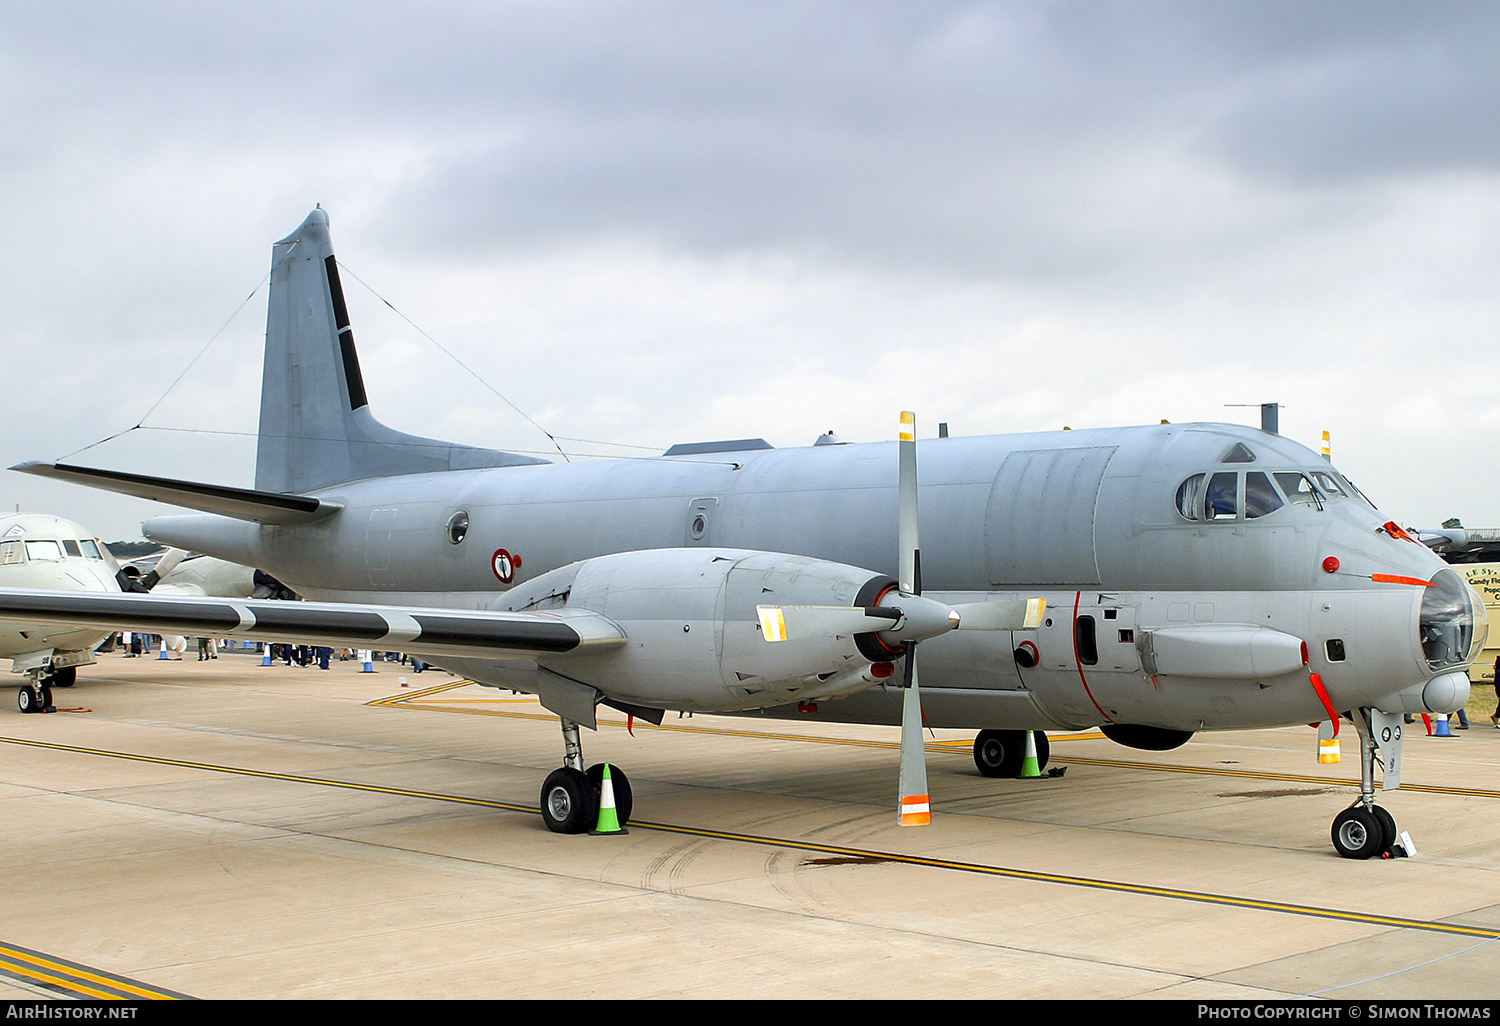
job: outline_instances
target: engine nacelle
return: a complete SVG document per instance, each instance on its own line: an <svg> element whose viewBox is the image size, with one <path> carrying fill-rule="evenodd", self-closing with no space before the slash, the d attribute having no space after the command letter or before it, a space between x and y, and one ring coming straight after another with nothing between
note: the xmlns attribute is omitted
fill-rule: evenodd
<svg viewBox="0 0 1500 1026"><path fill-rule="evenodd" d="M854 634L819 636L769 644L762 634L757 605L872 606L877 596L894 582L885 576L866 569L801 556L742 550L696 548L634 551L601 556L555 570L506 592L503 608L511 610L588 609L619 624L628 641L621 647L587 654L542 657L536 662L551 672L595 688L618 702L653 708L695 711L730 711L775 706L806 697L851 693L877 680Z"/></svg>

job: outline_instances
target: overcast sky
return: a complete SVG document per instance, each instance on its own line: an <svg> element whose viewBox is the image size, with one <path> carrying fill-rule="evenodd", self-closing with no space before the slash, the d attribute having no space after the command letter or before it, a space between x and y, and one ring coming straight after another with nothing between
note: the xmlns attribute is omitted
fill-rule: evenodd
<svg viewBox="0 0 1500 1026"><path fill-rule="evenodd" d="M1229 405L1282 402L1282 432L1314 448L1329 429L1337 465L1404 524L1500 526L1500 483L1491 466L1500 414L1500 4L1450 2L773 2L300 3L0 3L0 337L8 364L0 463L50 459L251 486L269 248L320 203L329 213L374 413L393 427L488 447L547 452L547 438L495 397L500 392L573 452L637 453L689 440L758 436L802 446L830 428L847 440L891 439L898 410L917 409L922 433L974 434L1194 420L1258 423L1258 411ZM0 506L69 516L109 540L136 537L140 519L167 508L1 471ZM478 373L468 375L421 332Z"/></svg>

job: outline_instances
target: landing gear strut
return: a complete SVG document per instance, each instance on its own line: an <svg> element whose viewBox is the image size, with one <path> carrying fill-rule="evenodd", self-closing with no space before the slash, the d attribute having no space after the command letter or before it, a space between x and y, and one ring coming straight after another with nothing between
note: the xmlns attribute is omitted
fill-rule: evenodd
<svg viewBox="0 0 1500 1026"><path fill-rule="evenodd" d="M549 774L541 788L540 807L545 825L553 832L574 834L586 832L594 828L598 822L604 763L597 764L584 771L578 723L563 718L562 727L565 749L565 765ZM618 766L610 764L610 775L618 823L622 828L628 823L633 805L633 796L628 779Z"/></svg>
<svg viewBox="0 0 1500 1026"><path fill-rule="evenodd" d="M1399 834L1393 815L1376 804L1374 774L1377 763L1382 766L1382 787L1394 789L1399 786L1402 718L1367 708L1353 709L1353 721L1360 740L1361 775L1361 795L1357 801L1335 817L1331 833L1332 843L1342 858L1361 859L1407 854L1397 843Z"/></svg>

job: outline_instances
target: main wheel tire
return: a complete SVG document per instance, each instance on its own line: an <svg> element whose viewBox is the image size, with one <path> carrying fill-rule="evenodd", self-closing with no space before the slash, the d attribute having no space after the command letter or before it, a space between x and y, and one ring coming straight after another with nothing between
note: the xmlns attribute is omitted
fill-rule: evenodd
<svg viewBox="0 0 1500 1026"><path fill-rule="evenodd" d="M1379 853L1383 855L1391 852L1400 835L1392 814L1383 807L1376 805L1369 808L1382 827L1383 841Z"/></svg>
<svg viewBox="0 0 1500 1026"><path fill-rule="evenodd" d="M1380 820L1364 805L1355 805L1341 812L1334 820L1331 835L1334 847L1342 857L1362 860L1371 858L1380 853L1385 835L1385 830Z"/></svg>
<svg viewBox="0 0 1500 1026"><path fill-rule="evenodd" d="M17 698L19 711L24 714L38 712L40 696L32 686L28 684L20 687Z"/></svg>
<svg viewBox="0 0 1500 1026"><path fill-rule="evenodd" d="M982 730L976 737L973 748L974 761L981 775L992 778L1012 778L1019 775L1024 758L1024 732L1009 730Z"/></svg>
<svg viewBox="0 0 1500 1026"><path fill-rule="evenodd" d="M609 764L611 785L614 795L616 815L619 824L622 828L628 824L633 810L633 797L630 783L624 771L617 764ZM602 789L604 764L600 763L588 768L586 774L596 793L602 802ZM595 825L591 822L590 829Z"/></svg>
<svg viewBox="0 0 1500 1026"><path fill-rule="evenodd" d="M564 766L548 775L541 789L540 806L544 821L551 832L573 834L585 832L597 823L599 793L584 772Z"/></svg>
<svg viewBox="0 0 1500 1026"><path fill-rule="evenodd" d="M37 712L45 712L53 707L53 696L50 687L44 686L38 689L38 705Z"/></svg>

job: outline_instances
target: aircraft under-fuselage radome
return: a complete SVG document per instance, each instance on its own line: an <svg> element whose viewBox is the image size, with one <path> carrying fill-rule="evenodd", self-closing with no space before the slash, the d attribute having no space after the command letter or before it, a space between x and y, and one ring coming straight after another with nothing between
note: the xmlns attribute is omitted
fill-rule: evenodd
<svg viewBox="0 0 1500 1026"><path fill-rule="evenodd" d="M600 703L658 723L665 711L759 712L770 716L976 729L975 762L986 776L1017 775L1026 731L1100 726L1116 742L1149 750L1176 747L1194 732L1351 720L1360 740L1362 795L1334 820L1333 845L1348 858L1389 852L1398 835L1391 815L1375 803L1375 766L1396 787L1403 713L1456 711L1468 696L1467 664L1488 633L1483 606L1458 574L1379 512L1317 453L1276 434L1218 423L923 440L919 479L906 442L774 448L759 440L674 446L659 458L562 464L402 434L377 422L369 409L323 210L274 247L255 489L239 489L48 463L15 468L202 510L146 522L147 538L263 569L313 602L269 602L3 591L0 618L402 650L485 684L531 692L563 722L565 764L544 783L540 805L549 828L572 833L593 826L602 768L584 769L578 726L593 726ZM903 822L922 821L925 786L903 784ZM611 767L621 818L629 819L629 784ZM921 692L914 679L915 642L921 642Z"/></svg>

